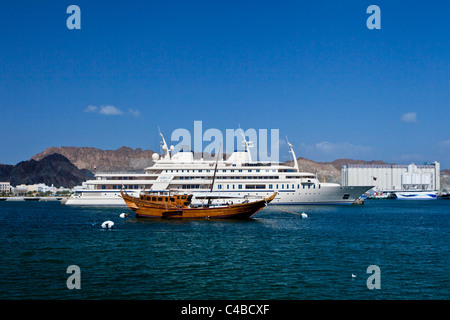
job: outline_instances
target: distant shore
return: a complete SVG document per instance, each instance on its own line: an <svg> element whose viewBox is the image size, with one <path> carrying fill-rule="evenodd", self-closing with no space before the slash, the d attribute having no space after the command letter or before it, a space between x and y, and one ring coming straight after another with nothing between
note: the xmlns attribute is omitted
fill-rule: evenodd
<svg viewBox="0 0 450 320"><path fill-rule="evenodd" d="M36 197L18 196L14 196L12 197L0 197L0 201L60 201L68 197Z"/></svg>

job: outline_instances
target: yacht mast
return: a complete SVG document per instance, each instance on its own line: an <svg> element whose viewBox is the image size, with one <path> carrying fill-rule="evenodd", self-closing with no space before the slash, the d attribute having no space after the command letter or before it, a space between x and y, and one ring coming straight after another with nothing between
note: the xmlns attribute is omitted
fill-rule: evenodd
<svg viewBox="0 0 450 320"><path fill-rule="evenodd" d="M294 167L296 170L296 172L300 172L299 169L297 160L293 147L291 143L290 144L286 135L286 137L287 143L290 149L290 151L288 152L292 153L294 163Z"/></svg>
<svg viewBox="0 0 450 320"><path fill-rule="evenodd" d="M250 152L250 148L254 146L252 144L253 142L251 141L247 141L244 133L241 130L241 134L243 138L243 143L245 147L245 149L247 154L248 162L252 162L251 154Z"/></svg>
<svg viewBox="0 0 450 320"><path fill-rule="evenodd" d="M210 192L212 193L213 191L214 184L217 170L218 162L220 154L221 149L221 145L219 145L219 149L217 155L215 167L214 172L213 178L212 180ZM211 195L208 200L208 208L211 202Z"/></svg>

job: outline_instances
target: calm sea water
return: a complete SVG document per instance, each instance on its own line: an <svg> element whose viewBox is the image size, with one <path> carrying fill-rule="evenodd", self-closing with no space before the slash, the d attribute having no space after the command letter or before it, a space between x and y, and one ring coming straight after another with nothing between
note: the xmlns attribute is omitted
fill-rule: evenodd
<svg viewBox="0 0 450 320"><path fill-rule="evenodd" d="M57 202L0 202L0 299L148 299L167 300L204 299L264 299L287 300L322 299L450 299L450 261L449 257L450 223L450 200L423 201L368 200L364 206L268 206L249 221L177 220L136 219L133 214L124 219L118 216L123 212L130 212L123 208L79 208L63 206ZM66 283L69 276L66 268L74 264L80 267L81 289L68 290ZM376 264L380 269L380 289L369 290L367 286L367 267ZM101 228L101 223L107 220L115 221L115 229L107 230ZM298 215L282 212L280 208L294 212L306 212L309 218L303 219Z"/></svg>

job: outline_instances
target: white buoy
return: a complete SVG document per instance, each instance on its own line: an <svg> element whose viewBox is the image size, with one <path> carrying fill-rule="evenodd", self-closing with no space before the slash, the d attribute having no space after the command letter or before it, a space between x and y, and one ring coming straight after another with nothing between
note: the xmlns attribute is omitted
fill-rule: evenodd
<svg viewBox="0 0 450 320"><path fill-rule="evenodd" d="M306 213L302 212L301 215L302 218L307 218L308 217Z"/></svg>
<svg viewBox="0 0 450 320"><path fill-rule="evenodd" d="M115 222L110 221L106 221L102 223L101 227L105 229L111 229L113 227L114 223Z"/></svg>
<svg viewBox="0 0 450 320"><path fill-rule="evenodd" d="M126 214L125 213L121 213L120 216L120 218L125 218L126 216Z"/></svg>
<svg viewBox="0 0 450 320"><path fill-rule="evenodd" d="M352 274L352 278L356 278L356 275Z"/></svg>

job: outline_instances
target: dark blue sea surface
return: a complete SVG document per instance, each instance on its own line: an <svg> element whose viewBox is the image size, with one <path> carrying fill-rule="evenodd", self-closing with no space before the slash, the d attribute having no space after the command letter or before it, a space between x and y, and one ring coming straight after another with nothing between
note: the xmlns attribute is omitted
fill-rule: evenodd
<svg viewBox="0 0 450 320"><path fill-rule="evenodd" d="M260 299L290 300L321 299L450 299L450 265L449 253L450 227L450 200L423 201L367 200L365 205L341 206L269 206L249 220L172 220L135 218L134 213L123 219L119 217L120 213L129 211L125 208L88 208L63 206L58 202L0 202L0 299L145 299L168 300L203 299L209 300ZM81 289L68 289L66 281L72 274L66 272L70 265L79 266ZM373 264L380 268L380 289L369 289L367 268ZM112 230L101 229L101 223L111 219L115 224ZM306 212L309 218L284 212L279 209L297 213Z"/></svg>

